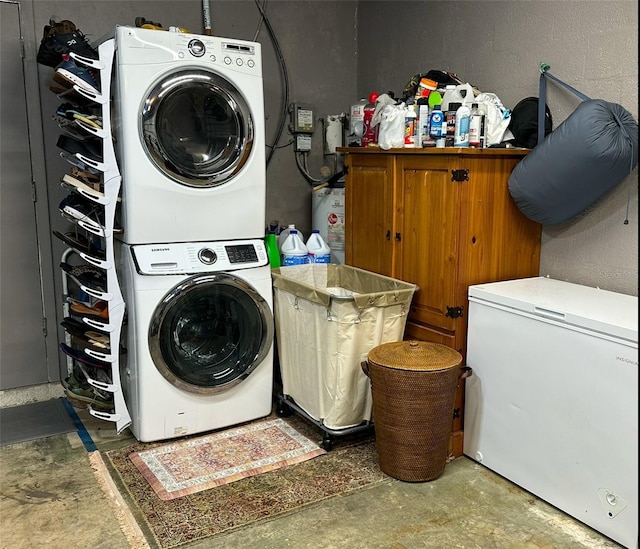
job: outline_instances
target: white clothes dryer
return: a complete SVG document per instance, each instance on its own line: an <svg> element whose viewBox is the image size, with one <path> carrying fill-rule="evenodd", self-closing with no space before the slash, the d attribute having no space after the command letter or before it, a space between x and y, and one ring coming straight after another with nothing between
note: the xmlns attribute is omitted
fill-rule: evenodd
<svg viewBox="0 0 640 549"><path fill-rule="evenodd" d="M118 26L115 32L114 132L116 139L116 152L122 178L121 222L124 228L121 240L130 244L207 241L263 237L266 223L266 184L264 108L261 49L260 43L210 36Z"/></svg>
<svg viewBox="0 0 640 549"><path fill-rule="evenodd" d="M267 416L272 410L273 374L273 335L272 282L266 249L262 240L237 240L222 242L152 244L132 246L121 243L118 248L121 282L127 305L126 353L121 375L124 394L132 420L130 428L137 439L144 442L168 439L217 429Z"/></svg>

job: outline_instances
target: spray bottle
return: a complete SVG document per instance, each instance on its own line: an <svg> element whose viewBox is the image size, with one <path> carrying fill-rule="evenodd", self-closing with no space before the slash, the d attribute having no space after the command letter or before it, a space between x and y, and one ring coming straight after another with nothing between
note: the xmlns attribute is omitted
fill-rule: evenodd
<svg viewBox="0 0 640 549"><path fill-rule="evenodd" d="M376 103L379 94L373 91L369 96L368 100L369 102L365 105L363 118L364 132L361 139L362 147L366 147L377 143L378 126L371 127L372 119L375 111Z"/></svg>

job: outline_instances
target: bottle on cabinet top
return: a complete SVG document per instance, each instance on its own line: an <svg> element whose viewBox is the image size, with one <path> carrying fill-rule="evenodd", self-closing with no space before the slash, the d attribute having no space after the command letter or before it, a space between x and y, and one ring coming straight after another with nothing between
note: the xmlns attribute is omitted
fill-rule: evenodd
<svg viewBox="0 0 640 549"><path fill-rule="evenodd" d="M469 147L470 110L471 109L464 103L457 109L456 113L454 133L454 147Z"/></svg>
<svg viewBox="0 0 640 549"><path fill-rule="evenodd" d="M480 109L478 103L473 103L470 114L469 141L469 146L475 148L483 148L485 145L485 119L484 115Z"/></svg>

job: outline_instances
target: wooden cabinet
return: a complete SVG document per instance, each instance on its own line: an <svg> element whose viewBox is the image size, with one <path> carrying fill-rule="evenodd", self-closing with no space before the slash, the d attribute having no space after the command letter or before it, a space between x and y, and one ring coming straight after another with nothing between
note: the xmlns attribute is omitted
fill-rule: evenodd
<svg viewBox="0 0 640 549"><path fill-rule="evenodd" d="M520 149L395 149L384 151L377 149L343 148L347 173L345 183L345 260L347 264L417 284L419 289L414 296L404 338L444 343L466 356L467 316L468 308L467 293L469 285L539 275L541 225L528 219L519 211L508 192L508 177L517 163L529 151ZM464 388L462 382L457 394L453 423L452 452L454 456L462 454Z"/></svg>

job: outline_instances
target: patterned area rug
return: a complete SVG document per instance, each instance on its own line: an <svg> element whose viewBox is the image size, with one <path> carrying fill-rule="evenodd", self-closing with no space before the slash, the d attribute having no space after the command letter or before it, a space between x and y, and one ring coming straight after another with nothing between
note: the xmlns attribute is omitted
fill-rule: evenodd
<svg viewBox="0 0 640 549"><path fill-rule="evenodd" d="M191 494L307 460L326 453L322 448L312 442L281 419L253 423L242 427L229 429L207 436L190 439L147 450L131 453L129 457L161 500L165 501Z"/></svg>
<svg viewBox="0 0 640 549"><path fill-rule="evenodd" d="M362 433L335 437L333 450L316 458L232 482L182 497L164 501L158 497L148 482L129 457L132 452L140 453L161 446L161 444L135 444L126 448L102 453L109 473L150 546L167 549L233 531L252 524L299 511L308 506L338 495L373 486L390 479L379 469L373 434ZM296 414L284 421L310 440L321 440L322 431Z"/></svg>

